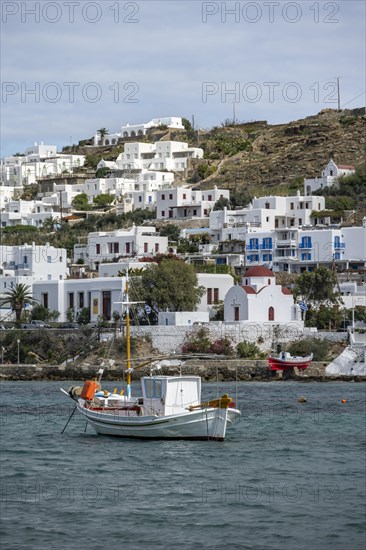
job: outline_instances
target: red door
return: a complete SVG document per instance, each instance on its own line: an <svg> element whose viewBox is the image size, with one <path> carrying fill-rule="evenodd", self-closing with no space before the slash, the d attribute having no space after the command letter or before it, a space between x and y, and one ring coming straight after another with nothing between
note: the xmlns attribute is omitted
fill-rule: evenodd
<svg viewBox="0 0 366 550"><path fill-rule="evenodd" d="M234 308L234 319L235 321L239 321L239 308L240 307L236 306Z"/></svg>
<svg viewBox="0 0 366 550"><path fill-rule="evenodd" d="M268 320L270 321L274 321L274 308L271 306L269 309L268 316Z"/></svg>

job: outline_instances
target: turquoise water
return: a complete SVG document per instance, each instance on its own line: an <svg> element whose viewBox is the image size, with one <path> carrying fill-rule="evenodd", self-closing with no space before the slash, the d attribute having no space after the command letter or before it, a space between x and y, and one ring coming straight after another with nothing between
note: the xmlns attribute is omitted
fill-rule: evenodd
<svg viewBox="0 0 366 550"><path fill-rule="evenodd" d="M96 436L79 415L74 416L63 436L61 432L74 405L59 390L60 384L66 389L71 383L4 382L2 386L1 415L1 549L94 550L103 548L160 550L173 548L191 550L198 548L272 550L365 550L365 385L356 383L240 383L236 389L234 383L220 383L218 392L237 396L243 415L237 426L228 431L226 442L144 441ZM216 396L216 385L204 384L204 398ZM306 396L308 403L296 403L300 395ZM111 383L104 386L111 389L117 384Z"/></svg>

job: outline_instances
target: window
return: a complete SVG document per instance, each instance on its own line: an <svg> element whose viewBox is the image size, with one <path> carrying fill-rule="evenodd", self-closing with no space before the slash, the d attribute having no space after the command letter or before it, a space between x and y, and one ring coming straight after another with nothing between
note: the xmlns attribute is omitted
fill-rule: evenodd
<svg viewBox="0 0 366 550"><path fill-rule="evenodd" d="M214 288L214 303L217 304L219 300L219 290L218 288Z"/></svg>
<svg viewBox="0 0 366 550"><path fill-rule="evenodd" d="M193 211L193 216L196 216L197 215L197 211L195 208Z"/></svg>
<svg viewBox="0 0 366 550"><path fill-rule="evenodd" d="M59 262L62 263L62 256L59 257Z"/></svg>
<svg viewBox="0 0 366 550"><path fill-rule="evenodd" d="M165 211L161 211L161 217L165 217Z"/></svg>
<svg viewBox="0 0 366 550"><path fill-rule="evenodd" d="M290 209L293 210L294 210L294 204L292 201L290 204Z"/></svg>
<svg viewBox="0 0 366 550"><path fill-rule="evenodd" d="M172 200L173 198L173 194L169 194L169 199Z"/></svg>
<svg viewBox="0 0 366 550"><path fill-rule="evenodd" d="M271 203L267 202L265 204L265 209L269 209L270 208L270 204Z"/></svg>
<svg viewBox="0 0 366 550"><path fill-rule="evenodd" d="M161 200L165 200L165 194L162 194L161 196Z"/></svg>
<svg viewBox="0 0 366 550"><path fill-rule="evenodd" d="M49 306L48 293L41 293L41 303L43 306L44 307L48 309Z"/></svg>
<svg viewBox="0 0 366 550"><path fill-rule="evenodd" d="M268 311L268 320L270 321L274 321L275 319L275 315L274 308L271 306Z"/></svg>
<svg viewBox="0 0 366 550"><path fill-rule="evenodd" d="M148 251L148 243L144 243L144 253L147 253Z"/></svg>
<svg viewBox="0 0 366 550"><path fill-rule="evenodd" d="M155 253L158 253L159 251L159 243L155 243Z"/></svg>
<svg viewBox="0 0 366 550"><path fill-rule="evenodd" d="M212 195L208 195L208 199L206 200L211 201L212 201Z"/></svg>
<svg viewBox="0 0 366 550"><path fill-rule="evenodd" d="M120 243L117 242L113 243L113 250L115 254L118 254L119 252L119 244Z"/></svg>
<svg viewBox="0 0 366 550"><path fill-rule="evenodd" d="M208 288L207 291L207 304L210 305L212 304L212 288Z"/></svg>
<svg viewBox="0 0 366 550"><path fill-rule="evenodd" d="M68 308L72 309L73 307L74 309L74 293L68 293Z"/></svg>
<svg viewBox="0 0 366 550"><path fill-rule="evenodd" d="M28 258L29 257L25 256L23 258L23 263L26 264L28 263Z"/></svg>
<svg viewBox="0 0 366 550"><path fill-rule="evenodd" d="M47 256L47 263L51 263L52 260L51 256Z"/></svg>
<svg viewBox="0 0 366 550"><path fill-rule="evenodd" d="M96 254L100 254L101 250L101 246L98 242L96 245Z"/></svg>
<svg viewBox="0 0 366 550"><path fill-rule="evenodd" d="M84 308L84 292L79 292L78 295L78 306L80 309Z"/></svg>
<svg viewBox="0 0 366 550"><path fill-rule="evenodd" d="M130 252L130 244L128 241L125 246L126 246L126 254L129 254Z"/></svg>
<svg viewBox="0 0 366 550"><path fill-rule="evenodd" d="M183 194L183 199L186 199L186 193Z"/></svg>

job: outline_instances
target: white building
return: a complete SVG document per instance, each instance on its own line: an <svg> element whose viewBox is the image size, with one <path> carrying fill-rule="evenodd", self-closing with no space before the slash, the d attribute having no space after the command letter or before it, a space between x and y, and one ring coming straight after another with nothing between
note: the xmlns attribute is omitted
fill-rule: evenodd
<svg viewBox="0 0 366 550"><path fill-rule="evenodd" d="M229 190L215 188L211 190L204 191L181 187L163 190L157 192L157 219L180 219L201 218L208 217L215 203L221 198L225 198L229 199L230 194Z"/></svg>
<svg viewBox="0 0 366 550"><path fill-rule="evenodd" d="M355 170L354 166L348 165L338 165L331 159L322 172L322 176L314 178L304 178L304 195L306 196L310 195L317 190L333 186L337 181L339 177L343 176L347 176L353 174Z"/></svg>
<svg viewBox="0 0 366 550"><path fill-rule="evenodd" d="M66 249L56 248L48 244L43 246L33 244L29 245L27 244L16 246L0 246L0 268L5 280L9 277L29 277L41 280L57 280L66 278L69 274L67 263L67 258Z"/></svg>
<svg viewBox="0 0 366 550"><path fill-rule="evenodd" d="M187 169L189 159L203 158L203 149L188 146L189 143L173 141L158 141L155 143L125 143L124 152L119 155L116 161L117 168L121 170L137 170L141 169L174 171L181 172Z"/></svg>
<svg viewBox="0 0 366 550"><path fill-rule="evenodd" d="M361 283L353 282L349 281L349 282L340 283L339 288L341 295L343 306L348 309L359 308L366 308L366 283ZM337 287L335 290L338 291Z"/></svg>
<svg viewBox="0 0 366 550"><path fill-rule="evenodd" d="M80 155L57 153L55 145L44 145L42 141L40 145L36 144L32 147L28 147L23 154L7 157L1 162L0 169L0 179L4 185L12 185L21 186L35 183L38 179L52 175L60 175L63 173L72 173L74 169L78 168L84 165L85 157Z"/></svg>
<svg viewBox="0 0 366 550"><path fill-rule="evenodd" d="M134 226L127 230L120 229L115 231L107 232L96 232L88 234L87 245L78 244L74 246L74 263L82 259L88 264L91 269L95 269L100 262L110 261L114 261L121 257L153 256L159 253L166 253L168 250L168 238L160 236L156 231L155 227L144 227Z"/></svg>
<svg viewBox="0 0 366 550"><path fill-rule="evenodd" d="M238 321L248 321L261 323L266 322L278 322L283 323L300 320L301 316L299 308L294 302L293 296L290 290L285 287L276 284L275 277L272 271L267 268L258 266L251 268L244 274L242 284L231 287L225 296L224 305L224 319L229 322Z"/></svg>
<svg viewBox="0 0 366 550"><path fill-rule="evenodd" d="M166 128L183 130L184 128L181 117L163 117L151 119L151 122L132 125L128 124L121 126L120 131L112 134L106 134L102 140L100 132L97 131L94 137L94 146L101 146L116 145L119 140L128 138L141 137L146 135L147 130L161 126L166 126Z"/></svg>
<svg viewBox="0 0 366 550"><path fill-rule="evenodd" d="M198 273L197 276L199 286L203 286L205 288L205 292L202 297L200 302L197 307L197 311L209 313L208 314L210 318L214 317L217 310L217 306L221 303L223 303L228 290L233 286L233 277L229 274L220 274Z"/></svg>
<svg viewBox="0 0 366 550"><path fill-rule="evenodd" d="M54 215L54 211L51 204L44 203L42 200L32 201L25 201L20 199L18 200L12 200L5 202L3 208L1 208L1 227L6 227L18 225L28 225L36 227L42 227L44 220Z"/></svg>
<svg viewBox="0 0 366 550"><path fill-rule="evenodd" d="M312 222L311 213L315 211L321 211L325 209L325 198L320 196L303 197L298 190L297 195L284 197L280 196L271 196L258 198L254 198L247 208L236 210L228 210L226 207L222 210L210 212L210 229L211 237L213 242L236 240L244 240L246 233L258 231L271 231L278 228L296 228L311 225Z"/></svg>

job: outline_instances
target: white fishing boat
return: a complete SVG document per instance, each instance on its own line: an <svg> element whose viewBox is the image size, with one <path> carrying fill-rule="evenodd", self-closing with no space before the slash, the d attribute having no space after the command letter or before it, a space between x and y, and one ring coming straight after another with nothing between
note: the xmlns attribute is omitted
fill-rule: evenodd
<svg viewBox="0 0 366 550"><path fill-rule="evenodd" d="M110 393L101 389L100 381L103 373L102 368L98 372L98 379L86 381L83 387L71 387L68 391L62 390L77 403L72 415L76 410L83 415L98 434L123 437L131 437L149 439L163 439L224 440L227 428L240 418L240 411L236 409L233 401L227 394L206 402L201 402L201 380L200 376L181 375L160 375L161 368L170 366L183 368L179 360L157 362L151 365L150 376L141 377L142 394L138 397L131 396L131 371L129 309L131 304L128 300L128 280L127 278L124 304L126 308L127 372L127 381L126 396L123 391Z"/></svg>

